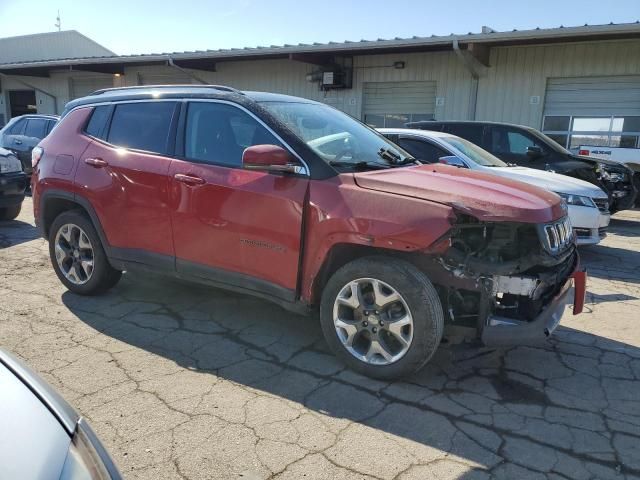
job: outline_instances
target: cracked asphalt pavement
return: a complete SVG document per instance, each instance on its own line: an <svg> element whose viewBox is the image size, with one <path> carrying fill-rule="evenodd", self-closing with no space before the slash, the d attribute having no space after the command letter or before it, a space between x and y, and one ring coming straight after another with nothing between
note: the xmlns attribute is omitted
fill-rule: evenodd
<svg viewBox="0 0 640 480"><path fill-rule="evenodd" d="M426 368L408 380L391 383L370 380L345 369L328 352L316 320L292 314L261 300L155 276L127 274L108 295L89 298L69 294L57 279L49 263L47 246L34 227L29 198L18 221L0 223L0 345L22 357L90 421L127 479L466 479L640 479L640 210L615 215L608 238L599 246L582 249L582 258L590 273L585 313L574 318L567 312L556 335L546 345L498 350L468 346L442 347Z"/></svg>

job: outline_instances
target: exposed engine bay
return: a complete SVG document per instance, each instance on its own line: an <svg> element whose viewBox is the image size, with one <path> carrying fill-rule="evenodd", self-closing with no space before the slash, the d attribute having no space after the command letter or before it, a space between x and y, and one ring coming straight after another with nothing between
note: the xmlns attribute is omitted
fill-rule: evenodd
<svg viewBox="0 0 640 480"><path fill-rule="evenodd" d="M563 287L575 268L577 256L572 229L567 217L551 223L542 225L504 222L486 223L465 215L460 215L447 236L439 241L442 254L432 256L424 267L438 288L445 313L445 319L449 324L464 327L475 327L480 332L493 322L509 319L519 322L532 322Z"/></svg>

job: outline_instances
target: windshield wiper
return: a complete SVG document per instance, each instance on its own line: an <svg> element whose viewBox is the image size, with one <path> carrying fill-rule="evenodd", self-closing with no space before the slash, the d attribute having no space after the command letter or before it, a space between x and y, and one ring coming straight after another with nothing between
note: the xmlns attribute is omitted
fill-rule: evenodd
<svg viewBox="0 0 640 480"><path fill-rule="evenodd" d="M416 162L416 158L409 156L402 158L401 156L390 149L382 147L376 153L382 158L390 162L392 166L397 166L404 165Z"/></svg>
<svg viewBox="0 0 640 480"><path fill-rule="evenodd" d="M374 162L361 161L355 162L341 161L337 161L329 161L329 164L333 166L350 168L358 170L365 170L370 168L377 169L386 169L390 168L390 165Z"/></svg>

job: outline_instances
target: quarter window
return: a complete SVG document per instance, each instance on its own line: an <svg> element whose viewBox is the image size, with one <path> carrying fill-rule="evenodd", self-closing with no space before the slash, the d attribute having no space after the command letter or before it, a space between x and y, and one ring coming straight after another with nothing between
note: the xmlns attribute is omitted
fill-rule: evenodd
<svg viewBox="0 0 640 480"><path fill-rule="evenodd" d="M167 154L170 127L176 104L172 102L159 102L120 104L115 107L107 142L117 146L162 154Z"/></svg>
<svg viewBox="0 0 640 480"><path fill-rule="evenodd" d="M104 105L95 107L92 113L89 121L85 129L85 131L87 134L97 138L104 138L105 132L105 127L108 120L110 110L111 106Z"/></svg>
<svg viewBox="0 0 640 480"><path fill-rule="evenodd" d="M210 102L192 102L188 107L185 136L185 154L186 158L203 162L233 167L240 167L242 163L242 154L248 146L266 144L282 146L280 142L261 124L245 112L236 107L226 104Z"/></svg>

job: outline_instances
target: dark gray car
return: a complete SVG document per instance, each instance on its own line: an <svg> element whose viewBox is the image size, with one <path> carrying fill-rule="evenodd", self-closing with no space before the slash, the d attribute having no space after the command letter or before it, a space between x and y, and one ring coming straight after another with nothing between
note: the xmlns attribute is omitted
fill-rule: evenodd
<svg viewBox="0 0 640 480"><path fill-rule="evenodd" d="M108 454L89 425L60 395L15 357L0 348L0 479L79 480L121 480L121 476Z"/></svg>
<svg viewBox="0 0 640 480"><path fill-rule="evenodd" d="M36 145L50 132L58 121L59 117L54 115L34 114L28 114L12 118L0 131L0 146L14 152L21 161L25 173L30 176L32 171L31 160L31 152Z"/></svg>

